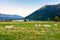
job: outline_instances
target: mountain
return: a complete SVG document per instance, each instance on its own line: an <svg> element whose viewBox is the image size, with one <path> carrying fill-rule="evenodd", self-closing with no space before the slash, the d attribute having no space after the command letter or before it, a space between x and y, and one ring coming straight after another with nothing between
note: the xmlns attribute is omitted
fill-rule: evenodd
<svg viewBox="0 0 60 40"><path fill-rule="evenodd" d="M57 5L46 5L37 10L31 14L26 17L25 18L25 19L34 20L42 20L43 21L48 20L49 17L51 19L49 20L54 20L55 16L58 16L60 19L60 4L55 4Z"/></svg>
<svg viewBox="0 0 60 40"><path fill-rule="evenodd" d="M19 20L23 18L22 16L17 15L13 15L1 14L0 12L0 20Z"/></svg>

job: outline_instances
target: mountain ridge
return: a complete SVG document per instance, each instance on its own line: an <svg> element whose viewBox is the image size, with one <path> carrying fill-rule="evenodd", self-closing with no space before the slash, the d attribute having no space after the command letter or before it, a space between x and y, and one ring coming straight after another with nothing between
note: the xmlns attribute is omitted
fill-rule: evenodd
<svg viewBox="0 0 60 40"><path fill-rule="evenodd" d="M19 20L23 18L22 16L16 15L9 15L0 13L0 20Z"/></svg>
<svg viewBox="0 0 60 40"><path fill-rule="evenodd" d="M26 17L25 18L25 19L34 20L40 20L44 21L48 19L49 18L52 20L54 20L54 17L57 16L60 18L60 4L56 4L58 5L46 5L37 10L31 14Z"/></svg>

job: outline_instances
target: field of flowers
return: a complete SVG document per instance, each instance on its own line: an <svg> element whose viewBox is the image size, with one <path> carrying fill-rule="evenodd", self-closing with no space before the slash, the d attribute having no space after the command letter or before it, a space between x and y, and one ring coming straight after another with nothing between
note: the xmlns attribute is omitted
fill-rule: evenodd
<svg viewBox="0 0 60 40"><path fill-rule="evenodd" d="M60 22L0 22L0 40L60 40ZM10 26L13 25L12 27ZM6 26L7 26L7 27L6 28Z"/></svg>

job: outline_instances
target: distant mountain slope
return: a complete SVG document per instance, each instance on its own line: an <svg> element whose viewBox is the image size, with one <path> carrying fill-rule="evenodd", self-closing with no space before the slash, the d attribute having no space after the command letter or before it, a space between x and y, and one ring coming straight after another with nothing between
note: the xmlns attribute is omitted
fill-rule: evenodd
<svg viewBox="0 0 60 40"><path fill-rule="evenodd" d="M0 14L0 20L19 20L23 18L22 16L16 15L12 15Z"/></svg>
<svg viewBox="0 0 60 40"><path fill-rule="evenodd" d="M46 5L37 10L31 14L26 17L25 18L25 19L36 20L47 20L49 17L51 20L55 20L54 19L55 16L59 16L60 18L60 4L56 4L58 5Z"/></svg>

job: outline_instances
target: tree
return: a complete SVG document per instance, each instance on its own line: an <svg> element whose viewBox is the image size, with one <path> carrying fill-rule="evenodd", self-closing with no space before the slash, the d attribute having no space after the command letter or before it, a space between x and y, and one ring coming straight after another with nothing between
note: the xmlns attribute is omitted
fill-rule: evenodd
<svg viewBox="0 0 60 40"><path fill-rule="evenodd" d="M28 20L24 19L24 23L25 22Z"/></svg>
<svg viewBox="0 0 60 40"><path fill-rule="evenodd" d="M50 18L48 18L48 21L50 21Z"/></svg>
<svg viewBox="0 0 60 40"><path fill-rule="evenodd" d="M57 16L55 16L55 22L58 22L59 21L59 17Z"/></svg>

